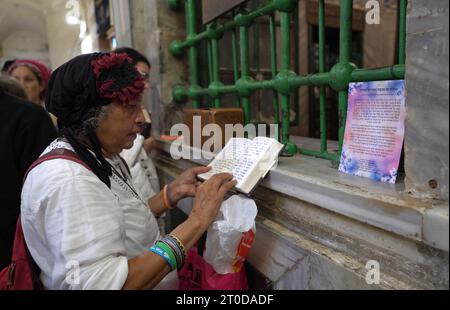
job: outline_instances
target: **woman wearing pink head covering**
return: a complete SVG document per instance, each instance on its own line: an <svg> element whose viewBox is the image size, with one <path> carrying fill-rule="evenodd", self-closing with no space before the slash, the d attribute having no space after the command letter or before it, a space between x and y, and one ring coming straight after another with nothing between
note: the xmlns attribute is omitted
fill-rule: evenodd
<svg viewBox="0 0 450 310"><path fill-rule="evenodd" d="M43 102L44 96L51 74L51 70L47 66L40 62L35 60L17 60L9 67L8 72L9 74L20 82L24 88L27 94L29 100L35 103L43 106Z"/></svg>

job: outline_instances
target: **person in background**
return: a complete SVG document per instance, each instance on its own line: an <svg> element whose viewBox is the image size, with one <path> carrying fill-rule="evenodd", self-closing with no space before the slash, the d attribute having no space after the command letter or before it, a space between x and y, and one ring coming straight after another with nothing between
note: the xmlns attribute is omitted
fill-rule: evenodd
<svg viewBox="0 0 450 310"><path fill-rule="evenodd" d="M7 75L0 75L0 89L4 91L5 93L18 97L22 99L27 100L27 95L21 84L15 79L10 77Z"/></svg>
<svg viewBox="0 0 450 310"><path fill-rule="evenodd" d="M8 69L8 73L14 78L20 82L24 88L28 96L28 100L44 107L44 103L43 101L50 76L51 75L51 71L47 66L40 62L35 60L16 60Z"/></svg>
<svg viewBox="0 0 450 310"><path fill-rule="evenodd" d="M187 250L193 247L215 219L226 193L237 184L231 174L217 174L201 185L197 180L198 175L210 171L211 167L199 167L186 171L152 198L147 201L135 186L126 165L119 155L123 149L131 148L144 121L140 104L145 85L143 76L134 67L128 55L113 53L96 53L78 56L60 67L52 75L46 97L46 109L57 116L62 138L56 140L44 151L43 156L55 150L75 152L84 164L62 159L57 159L43 162L29 173L22 190L21 221L26 242L30 253L41 270L40 279L46 289L178 289L177 269L183 265ZM188 197L195 197L193 208L186 221L179 225L169 235L161 236L155 217L175 207L180 200Z"/></svg>
<svg viewBox="0 0 450 310"><path fill-rule="evenodd" d="M44 99L51 74L51 70L44 64L35 60L17 60L9 66L8 71L10 75L21 83L27 94L28 100L37 104L45 108L44 103ZM57 127L57 119L53 114L49 113L54 126Z"/></svg>
<svg viewBox="0 0 450 310"><path fill-rule="evenodd" d="M140 189L146 199L150 198L160 191L159 178L156 169L152 160L149 156L149 154L155 141L153 137L145 137L140 133L135 140L132 149L124 150L121 154L129 166L133 180L138 189ZM136 69L143 77L145 85L145 89L144 93L150 89L149 76L151 67L150 63L146 57L134 49L127 47L123 47L115 50L114 53L122 53L126 54L131 58L132 62ZM143 107L144 118L148 120L145 122L152 121L147 119L149 116L147 110ZM164 229L164 218L158 221L162 232Z"/></svg>
<svg viewBox="0 0 450 310"><path fill-rule="evenodd" d="M0 161L3 165L0 181L0 190L2 199L0 210L0 270L10 264L17 220L20 212L21 191L24 175L28 168L57 136L56 130L51 121L47 112L42 108L33 103L10 94L8 90L13 93L22 86L13 83L5 77L0 77ZM22 89L22 94L26 97Z"/></svg>

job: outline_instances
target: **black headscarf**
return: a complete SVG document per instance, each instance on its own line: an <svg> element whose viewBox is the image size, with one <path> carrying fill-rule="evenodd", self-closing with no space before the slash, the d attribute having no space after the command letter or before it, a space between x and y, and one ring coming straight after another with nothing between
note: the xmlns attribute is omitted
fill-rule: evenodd
<svg viewBox="0 0 450 310"><path fill-rule="evenodd" d="M51 77L46 95L46 107L48 111L58 117L58 125L60 129L83 124L83 117L90 108L98 106L104 106L110 104L109 100L103 99L98 96L97 86L97 82L91 65L92 61L100 57L105 54L99 53L93 53L76 57L63 65L53 72Z"/></svg>
<svg viewBox="0 0 450 310"><path fill-rule="evenodd" d="M111 188L110 179L112 172L111 165L107 162L102 154L101 145L93 129L88 132L86 137L91 145L90 150L95 153L95 157L75 135L74 129L79 128L89 116L89 112L92 108L105 106L114 101L125 103L136 99L144 91L144 83L142 77L133 66L131 61L125 54L94 53L76 57L55 70L51 76L45 101L47 110L58 118L58 125L62 134L70 143L78 155L92 170L102 182Z"/></svg>

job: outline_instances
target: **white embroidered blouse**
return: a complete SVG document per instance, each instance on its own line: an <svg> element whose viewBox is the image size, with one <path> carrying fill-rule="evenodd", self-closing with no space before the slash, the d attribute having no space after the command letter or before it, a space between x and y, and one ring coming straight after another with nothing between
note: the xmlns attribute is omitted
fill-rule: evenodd
<svg viewBox="0 0 450 310"><path fill-rule="evenodd" d="M116 159L109 161L116 170L111 179L111 190L99 180L97 176L80 164L68 160L58 159L45 162L33 169L27 177L22 191L21 218L25 238L30 252L36 262L41 269L41 280L46 289L122 289L128 275L128 260L145 253L160 237L158 226L154 216L140 193L133 184L125 166L117 156ZM178 280L175 272L168 275L156 289L176 289ZM56 140L45 150L43 154L59 148L73 149L69 143L63 140Z"/></svg>

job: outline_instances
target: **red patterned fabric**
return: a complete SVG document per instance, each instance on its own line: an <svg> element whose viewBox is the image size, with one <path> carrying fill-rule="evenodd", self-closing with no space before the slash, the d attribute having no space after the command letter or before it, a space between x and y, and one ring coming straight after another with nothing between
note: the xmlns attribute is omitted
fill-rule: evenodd
<svg viewBox="0 0 450 310"><path fill-rule="evenodd" d="M145 83L143 77L139 74L130 75L135 79L131 81L124 81L122 77L107 73L111 73L113 68L118 68L124 65L125 62L132 65L132 61L127 54L117 54L113 53L111 54L107 54L92 61L93 70L97 81L97 86L101 97L113 101L111 102L117 101L123 103L127 103L135 101L139 99L145 87Z"/></svg>

